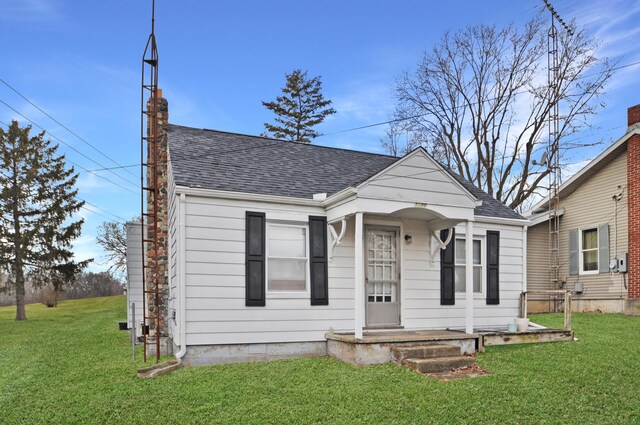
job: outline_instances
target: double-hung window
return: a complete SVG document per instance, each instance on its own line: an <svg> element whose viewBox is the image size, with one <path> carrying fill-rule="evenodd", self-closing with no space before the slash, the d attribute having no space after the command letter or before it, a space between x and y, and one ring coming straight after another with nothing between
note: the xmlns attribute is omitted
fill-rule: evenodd
<svg viewBox="0 0 640 425"><path fill-rule="evenodd" d="M580 258L580 273L583 274L598 273L599 268L598 253L598 227L593 227L595 228L581 229L580 234Z"/></svg>
<svg viewBox="0 0 640 425"><path fill-rule="evenodd" d="M462 293L466 292L466 240L458 238L455 241L455 292ZM473 293L483 293L483 270L482 239L473 239Z"/></svg>
<svg viewBox="0 0 640 425"><path fill-rule="evenodd" d="M303 291L307 290L308 258L307 225L279 224L269 223L267 227L267 283L268 291Z"/></svg>

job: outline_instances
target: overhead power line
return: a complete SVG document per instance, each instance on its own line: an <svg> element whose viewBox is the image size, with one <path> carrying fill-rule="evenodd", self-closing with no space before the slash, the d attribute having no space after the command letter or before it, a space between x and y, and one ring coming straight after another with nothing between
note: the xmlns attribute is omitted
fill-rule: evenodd
<svg viewBox="0 0 640 425"><path fill-rule="evenodd" d="M29 99L25 96L19 91L11 85L4 80L5 79L0 78L0 82L11 90L39 111L63 128L87 145L104 157L120 167L125 168L111 157L106 154L100 150L92 144L63 124L44 110ZM138 176L127 170L126 171L134 177Z"/></svg>
<svg viewBox="0 0 640 425"><path fill-rule="evenodd" d="M88 160L92 162L100 167L105 168L105 166L82 152L47 130L35 122L1 99L0 98L0 103L4 104L8 108L28 121L33 125L43 131L47 132L47 134ZM109 170L110 173L117 177L134 186L138 184L130 180L116 173L111 170ZM87 172L91 172L86 168L78 166ZM98 175L93 173L91 174Z"/></svg>
<svg viewBox="0 0 640 425"><path fill-rule="evenodd" d="M423 117L430 114L419 114L413 116L393 119L382 122L379 122L362 126L332 132L319 135L318 137L322 137L339 134L371 128L380 126L409 120ZM633 66L640 64L640 61L630 63L618 66L611 68L610 71L614 71ZM579 77L579 79L589 78L598 74L590 74ZM523 91L519 92L515 92L514 95L517 95L527 93L527 91ZM488 99L482 102L492 101L490 100L497 100L494 98L492 99ZM476 105L481 102L474 102L470 105ZM455 108L444 108L450 111Z"/></svg>
<svg viewBox="0 0 640 425"><path fill-rule="evenodd" d="M123 189L135 194L139 194L138 193L126 187L103 176L91 171L71 160L66 157L65 161L82 170L89 173L110 183ZM0 124L1 124L8 128L10 127L10 125L0 120Z"/></svg>
<svg viewBox="0 0 640 425"><path fill-rule="evenodd" d="M118 215L111 212L88 201L84 200L84 202L88 205L92 206L92 207L104 212L110 215L123 222L127 222L127 220ZM82 201L82 199L78 198L78 199Z"/></svg>
<svg viewBox="0 0 640 425"><path fill-rule="evenodd" d="M136 167L140 167L140 164L129 164L131 165L127 165L114 167L101 168L89 170L93 172L101 171L105 171L117 169L129 168Z"/></svg>

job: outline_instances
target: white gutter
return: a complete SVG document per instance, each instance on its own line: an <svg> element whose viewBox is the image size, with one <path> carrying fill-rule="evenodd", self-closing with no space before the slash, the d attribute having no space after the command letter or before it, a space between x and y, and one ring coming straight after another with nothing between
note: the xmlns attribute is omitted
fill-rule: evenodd
<svg viewBox="0 0 640 425"><path fill-rule="evenodd" d="M210 198L231 199L272 203L322 207L324 201L305 198L299 198L283 196L259 194L240 192L226 191L210 189L186 187L187 186L176 186L175 189L176 193L181 195L184 194L192 196L196 196Z"/></svg>
<svg viewBox="0 0 640 425"><path fill-rule="evenodd" d="M476 223L504 224L513 225L523 226L527 226L530 224L530 220L526 219L502 218L500 217L494 217L475 215L474 219Z"/></svg>
<svg viewBox="0 0 640 425"><path fill-rule="evenodd" d="M185 355L187 350L186 341L186 261L186 247L185 249L186 239L185 219L186 213L186 195L182 192L179 196L179 204L178 251L178 278L179 310L180 338L180 351L175 356L179 361Z"/></svg>

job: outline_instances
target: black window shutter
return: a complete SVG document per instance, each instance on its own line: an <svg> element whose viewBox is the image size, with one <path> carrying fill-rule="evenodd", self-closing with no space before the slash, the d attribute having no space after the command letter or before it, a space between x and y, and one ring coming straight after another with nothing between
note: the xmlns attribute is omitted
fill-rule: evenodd
<svg viewBox="0 0 640 425"><path fill-rule="evenodd" d="M246 237L245 264L246 294L246 306L265 306L265 247L266 243L265 220L265 213L246 211Z"/></svg>
<svg viewBox="0 0 640 425"><path fill-rule="evenodd" d="M499 268L500 246L500 231L487 231L487 252L486 256L487 262L487 292L486 303L489 305L499 305Z"/></svg>
<svg viewBox="0 0 640 425"><path fill-rule="evenodd" d="M327 221L326 217L316 216L310 216L309 218L310 274L311 298L311 305L329 305L328 290L328 268L327 245Z"/></svg>
<svg viewBox="0 0 640 425"><path fill-rule="evenodd" d="M455 305L455 229L451 229L453 233L450 241L446 248L442 250L440 255L441 281L441 305ZM440 234L440 238L443 242L447 239L449 230L442 230Z"/></svg>

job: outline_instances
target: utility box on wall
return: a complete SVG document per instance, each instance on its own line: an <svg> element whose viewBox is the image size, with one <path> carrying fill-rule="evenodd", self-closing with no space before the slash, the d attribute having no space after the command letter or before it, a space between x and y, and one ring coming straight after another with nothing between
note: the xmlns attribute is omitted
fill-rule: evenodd
<svg viewBox="0 0 640 425"><path fill-rule="evenodd" d="M618 263L617 271L620 273L627 273L627 269L628 253L624 252L626 253L620 253L617 255Z"/></svg>

